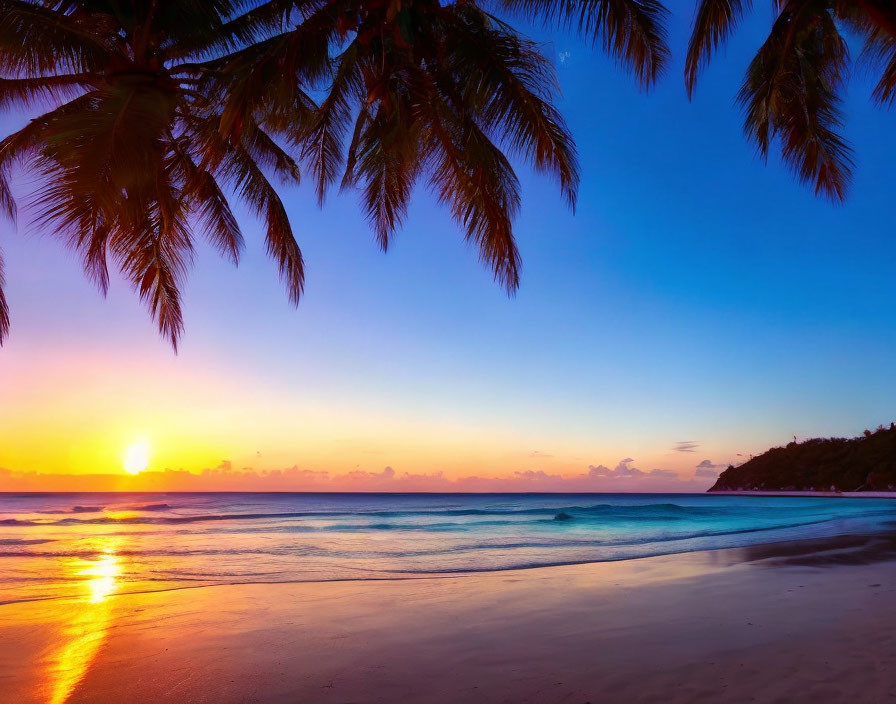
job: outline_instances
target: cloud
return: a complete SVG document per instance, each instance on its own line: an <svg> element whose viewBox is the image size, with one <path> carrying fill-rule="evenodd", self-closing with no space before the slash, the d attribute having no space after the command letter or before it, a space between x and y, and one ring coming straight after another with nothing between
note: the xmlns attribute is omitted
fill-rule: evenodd
<svg viewBox="0 0 896 704"><path fill-rule="evenodd" d="M528 454L528 457L533 458L553 458L554 454L544 453L538 450L534 450Z"/></svg>
<svg viewBox="0 0 896 704"><path fill-rule="evenodd" d="M696 466L695 477L710 478L717 478L726 465L722 464L714 464L711 460L705 459Z"/></svg>
<svg viewBox="0 0 896 704"><path fill-rule="evenodd" d="M699 445L698 441L677 441L672 449L673 451L682 452L695 452Z"/></svg>
<svg viewBox="0 0 896 704"><path fill-rule="evenodd" d="M607 467L603 465L589 465L589 476L594 477L603 477L612 476L612 471Z"/></svg>
<svg viewBox="0 0 896 704"><path fill-rule="evenodd" d="M613 471L615 476L624 477L639 477L644 475L644 472L639 469L630 466L634 461L634 459L629 457L621 460L617 466Z"/></svg>
<svg viewBox="0 0 896 704"><path fill-rule="evenodd" d="M722 468L726 465L718 464L714 464L710 459L706 459L702 461L696 466L699 468L709 468L714 469L718 468Z"/></svg>
<svg viewBox="0 0 896 704"><path fill-rule="evenodd" d="M630 466L634 459L629 457L621 460L613 470L603 465L589 466L589 476L597 478L600 477L626 478L643 476L645 473L639 469Z"/></svg>
<svg viewBox="0 0 896 704"><path fill-rule="evenodd" d="M631 478L638 479L646 477L655 477L671 479L677 479L678 475L676 471L665 469L652 469L648 473L630 465L636 460L629 457L620 461L614 469L610 469L603 465L589 466L589 476L593 478Z"/></svg>
<svg viewBox="0 0 896 704"><path fill-rule="evenodd" d="M504 476L481 477L477 476L447 477L440 472L413 474L386 466L378 471L356 469L346 472L333 472L303 469L296 466L280 469L235 468L230 460L222 460L218 466L195 473L183 470L146 471L134 476L118 474L73 475L7 471L0 473L5 491L139 491L154 492L177 491L309 491L358 492L372 491L393 492L529 492L702 491L706 484L691 479L683 480L674 471L665 469L642 470L633 466L634 458L626 457L612 469L602 465L592 465L580 473L561 475L538 470L520 470Z"/></svg>
<svg viewBox="0 0 896 704"><path fill-rule="evenodd" d="M540 470L535 471L531 470L525 471L518 471L514 473L514 477L529 482L536 482L553 481L558 479L562 480L563 479L561 475L552 475Z"/></svg>

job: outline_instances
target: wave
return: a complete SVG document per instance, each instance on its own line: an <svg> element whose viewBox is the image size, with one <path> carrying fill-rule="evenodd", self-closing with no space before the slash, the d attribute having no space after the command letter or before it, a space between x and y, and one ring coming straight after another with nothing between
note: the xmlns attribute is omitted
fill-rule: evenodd
<svg viewBox="0 0 896 704"><path fill-rule="evenodd" d="M422 580L433 579L462 579L467 574L535 569L618 561L684 553L722 547L737 547L737 544L715 544L696 547L684 540L677 540L651 546L644 546L644 550L607 553L600 556L580 556L563 559L558 556L541 560L520 560L500 564L422 569L388 569L380 570L362 569L345 566L339 571L326 574L301 574L279 571L236 572L217 571L169 570L164 573L152 572L124 577L115 596L215 586L261 584L291 584L312 583ZM81 598L77 590L51 593L33 592L9 599L0 599L0 606L35 601ZM53 583L52 578L31 576L23 577L11 576L3 580L10 582L25 581L37 583Z"/></svg>
<svg viewBox="0 0 896 704"><path fill-rule="evenodd" d="M366 551L339 549L330 549L320 545L304 544L270 548L256 547L241 549L237 548L135 549L126 549L115 551L118 556L134 558L261 555L283 557L329 557L355 559L426 557L493 551L537 549L555 550L560 549L596 549L639 548L655 544L800 528L832 522L828 519L795 523L781 523L769 526L713 530L696 530L672 535L659 534L613 539L524 540L457 544L442 548L434 546L426 549L393 551L386 550ZM0 551L0 557L67 558L96 559L105 553L99 549L75 549L56 551L20 550ZM413 571L440 572L444 570L427 569Z"/></svg>
<svg viewBox="0 0 896 704"><path fill-rule="evenodd" d="M94 525L139 524L179 524L220 521L251 521L350 517L355 519L374 518L482 517L521 518L542 516L551 521L559 515L569 516L568 520L585 519L593 522L598 520L631 522L709 519L725 516L730 517L735 514L730 507L683 506L672 502L640 505L624 505L600 504L588 506L568 506L525 508L503 508L372 511L310 511L196 514L159 516L104 516L93 518L61 518L56 520L2 519L0 524L7 525L30 526L89 524ZM148 512L173 510L169 504L159 503L132 507L128 510ZM748 516L780 515L780 508L771 508L766 511L752 507L743 510ZM789 509L788 514L825 515L823 511L810 507ZM390 529L398 525L383 521L371 524L358 524L357 528Z"/></svg>

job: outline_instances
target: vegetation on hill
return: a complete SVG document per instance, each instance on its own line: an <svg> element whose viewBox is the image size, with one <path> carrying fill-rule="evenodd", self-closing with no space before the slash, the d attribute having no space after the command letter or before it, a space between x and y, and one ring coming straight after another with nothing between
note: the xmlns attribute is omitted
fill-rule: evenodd
<svg viewBox="0 0 896 704"><path fill-rule="evenodd" d="M863 436L851 439L842 438L812 439L800 443L792 442L785 447L773 448L737 467L729 466L709 491L755 490L780 491L896 491L896 424L891 424L888 428L880 427L875 431L866 430Z"/></svg>

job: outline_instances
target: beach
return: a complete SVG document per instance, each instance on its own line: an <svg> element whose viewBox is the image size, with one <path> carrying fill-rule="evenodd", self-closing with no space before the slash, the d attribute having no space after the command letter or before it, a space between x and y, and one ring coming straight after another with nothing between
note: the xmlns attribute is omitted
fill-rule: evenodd
<svg viewBox="0 0 896 704"><path fill-rule="evenodd" d="M896 698L896 541L886 533L866 536L844 536L581 565L400 579L212 586L107 596L98 585L91 600L50 599L0 606L0 688L9 702L333 702L746 702L883 702Z"/></svg>
<svg viewBox="0 0 896 704"><path fill-rule="evenodd" d="M0 0L0 704L896 704L896 287L891 185L892 106L896 101L896 1L773 2L755 15L750 1L702 0Z"/></svg>

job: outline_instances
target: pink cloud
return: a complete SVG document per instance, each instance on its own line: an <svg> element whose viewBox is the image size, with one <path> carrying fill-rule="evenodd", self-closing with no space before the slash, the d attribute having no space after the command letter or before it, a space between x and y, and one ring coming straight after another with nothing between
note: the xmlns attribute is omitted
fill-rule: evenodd
<svg viewBox="0 0 896 704"><path fill-rule="evenodd" d="M415 474L400 472L388 466L379 471L355 470L343 474L302 469L295 466L283 469L257 470L250 467L235 469L229 460L197 474L181 470L148 471L135 476L103 474L79 475L0 471L0 490L7 491L277 491L390 492L648 492L652 491L683 492L704 491L707 487L706 481L681 479L674 470L662 469L642 470L633 466L634 458L624 458L612 469L599 465L591 465L585 473L571 475L552 474L541 470L518 471L503 477L469 476L450 479L441 473Z"/></svg>
<svg viewBox="0 0 896 704"><path fill-rule="evenodd" d="M728 465L722 464L714 464L711 460L707 459L700 462L695 469L695 476L698 477L716 479L719 475Z"/></svg>

